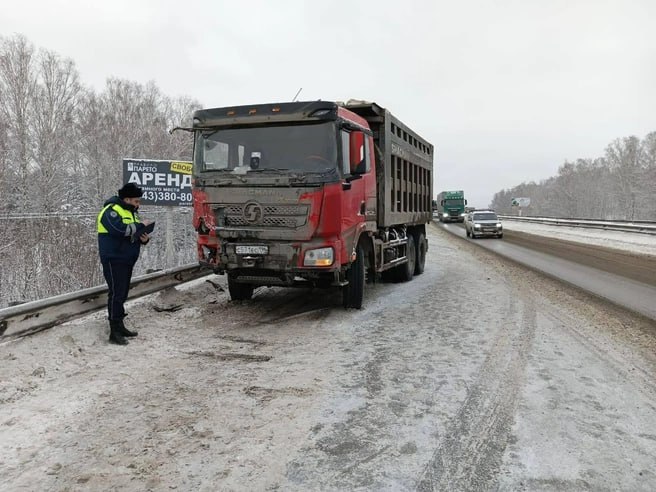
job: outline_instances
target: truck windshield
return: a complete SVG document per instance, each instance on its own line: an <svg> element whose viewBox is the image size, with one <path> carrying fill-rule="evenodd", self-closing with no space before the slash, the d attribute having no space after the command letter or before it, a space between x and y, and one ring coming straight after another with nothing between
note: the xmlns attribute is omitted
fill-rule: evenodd
<svg viewBox="0 0 656 492"><path fill-rule="evenodd" d="M334 122L323 122L316 124L263 126L209 130L196 132L195 159L196 171L221 171L239 174L274 172L306 173L327 173L337 170L337 130Z"/></svg>

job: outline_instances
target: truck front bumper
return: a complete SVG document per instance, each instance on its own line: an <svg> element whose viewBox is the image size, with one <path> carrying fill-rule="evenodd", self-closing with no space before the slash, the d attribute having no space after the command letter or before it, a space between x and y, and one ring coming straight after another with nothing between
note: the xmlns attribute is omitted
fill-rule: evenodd
<svg viewBox="0 0 656 492"><path fill-rule="evenodd" d="M215 257L211 253L200 259L200 263L211 268L217 273L226 273L239 283L247 283L255 285L279 285L290 286L309 281L316 284L329 285L343 285L343 269L341 265L341 244L339 240L328 242L324 241L296 242L270 242L256 241L242 242L220 241L220 246L215 252ZM333 247L333 263L325 266L307 266L303 264L304 256L307 251L328 247Z"/></svg>

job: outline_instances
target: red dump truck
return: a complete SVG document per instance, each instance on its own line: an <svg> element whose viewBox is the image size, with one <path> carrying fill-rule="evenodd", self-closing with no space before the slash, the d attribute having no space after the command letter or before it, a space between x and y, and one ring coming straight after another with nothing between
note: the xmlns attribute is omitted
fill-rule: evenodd
<svg viewBox="0 0 656 492"><path fill-rule="evenodd" d="M198 256L201 264L227 276L230 296L234 300L250 299L256 286L309 286L342 288L344 307L362 308L365 284L380 276L406 282L423 271L428 247L425 227L432 217L433 146L383 108L370 102L342 103L314 101L241 106L198 110L193 115L194 148L193 224L198 234Z"/></svg>

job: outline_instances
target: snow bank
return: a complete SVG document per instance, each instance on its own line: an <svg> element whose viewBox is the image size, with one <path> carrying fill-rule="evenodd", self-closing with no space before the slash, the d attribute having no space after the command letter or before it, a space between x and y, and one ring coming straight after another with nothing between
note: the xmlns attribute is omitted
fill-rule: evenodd
<svg viewBox="0 0 656 492"><path fill-rule="evenodd" d="M503 220L504 230L521 232L588 244L596 245L641 254L656 255L656 236L644 234L586 228L550 225L511 220Z"/></svg>

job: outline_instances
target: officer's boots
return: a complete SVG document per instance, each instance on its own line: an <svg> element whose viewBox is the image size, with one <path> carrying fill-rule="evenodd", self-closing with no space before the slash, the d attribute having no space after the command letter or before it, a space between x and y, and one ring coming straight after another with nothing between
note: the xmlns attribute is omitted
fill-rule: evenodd
<svg viewBox="0 0 656 492"><path fill-rule="evenodd" d="M109 342L119 345L127 345L128 341L122 333L121 329L122 321L120 320L110 320L110 331Z"/></svg>
<svg viewBox="0 0 656 492"><path fill-rule="evenodd" d="M120 334L125 337L136 337L138 334L138 332L129 330L124 324L123 320L118 321L119 324L120 322Z"/></svg>

